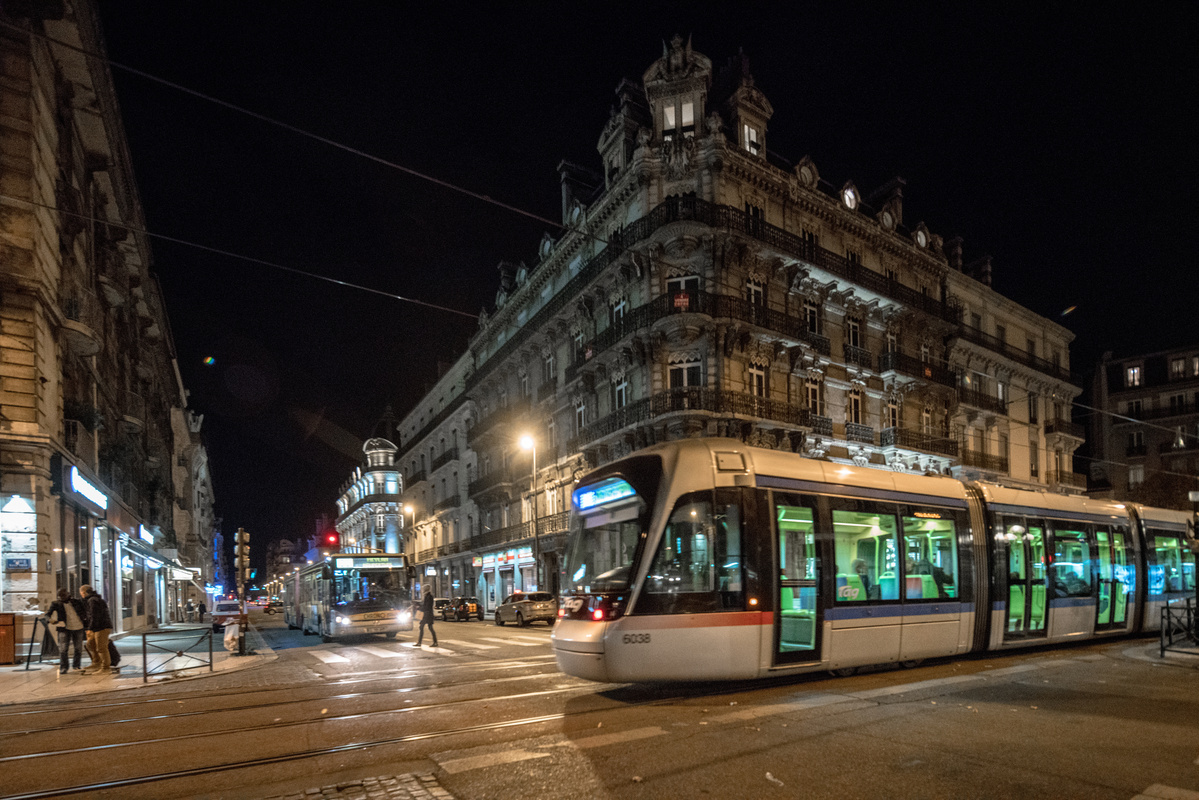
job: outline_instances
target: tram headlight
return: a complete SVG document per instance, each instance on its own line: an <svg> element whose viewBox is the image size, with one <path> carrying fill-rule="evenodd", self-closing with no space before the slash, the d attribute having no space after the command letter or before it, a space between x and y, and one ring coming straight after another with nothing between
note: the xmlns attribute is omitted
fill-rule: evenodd
<svg viewBox="0 0 1199 800"><path fill-rule="evenodd" d="M335 616L335 622L340 625L349 625L351 622L350 618L343 616Z"/></svg>

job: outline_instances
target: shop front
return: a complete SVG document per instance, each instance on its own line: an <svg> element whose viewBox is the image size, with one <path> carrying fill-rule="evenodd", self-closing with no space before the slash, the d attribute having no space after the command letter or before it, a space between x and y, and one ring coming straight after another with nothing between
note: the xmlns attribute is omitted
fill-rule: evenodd
<svg viewBox="0 0 1199 800"><path fill-rule="evenodd" d="M535 575L535 563L531 546L526 546L482 554L481 560L480 594L483 599L486 611L491 613L509 595L516 591L535 591L537 587Z"/></svg>

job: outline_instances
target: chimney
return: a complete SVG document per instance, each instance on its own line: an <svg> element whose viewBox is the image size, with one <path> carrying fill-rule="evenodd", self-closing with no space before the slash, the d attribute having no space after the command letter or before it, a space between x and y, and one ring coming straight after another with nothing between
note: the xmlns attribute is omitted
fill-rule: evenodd
<svg viewBox="0 0 1199 800"><path fill-rule="evenodd" d="M949 262L950 267L958 271L963 271L963 254L962 247L963 241L961 237L955 237L946 241L944 245L944 251Z"/></svg>
<svg viewBox="0 0 1199 800"><path fill-rule="evenodd" d="M965 271L972 277L988 286L992 285L992 256L988 255L984 255L965 266Z"/></svg>

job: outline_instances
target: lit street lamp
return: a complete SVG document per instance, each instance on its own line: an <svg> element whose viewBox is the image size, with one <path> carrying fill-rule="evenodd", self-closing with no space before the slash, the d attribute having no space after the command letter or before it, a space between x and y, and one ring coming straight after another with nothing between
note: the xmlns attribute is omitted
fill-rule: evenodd
<svg viewBox="0 0 1199 800"><path fill-rule="evenodd" d="M536 441L529 433L520 437L519 443L522 449L531 451L532 455L531 488L531 508L533 541L533 549L535 564L535 574L536 590L541 590L541 569L538 530L537 507L537 478Z"/></svg>

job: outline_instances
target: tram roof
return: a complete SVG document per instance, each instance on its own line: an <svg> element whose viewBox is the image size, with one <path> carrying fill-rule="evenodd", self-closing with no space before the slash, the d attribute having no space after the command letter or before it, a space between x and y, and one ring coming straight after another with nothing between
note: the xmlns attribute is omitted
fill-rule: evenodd
<svg viewBox="0 0 1199 800"><path fill-rule="evenodd" d="M988 505L997 505L1022 508L1035 511L1040 510L1068 515L1084 515L1092 517L1109 517L1127 519L1128 515L1125 505L1112 501L1065 495L1049 492L1010 488L986 483L976 483L977 488L982 492Z"/></svg>

